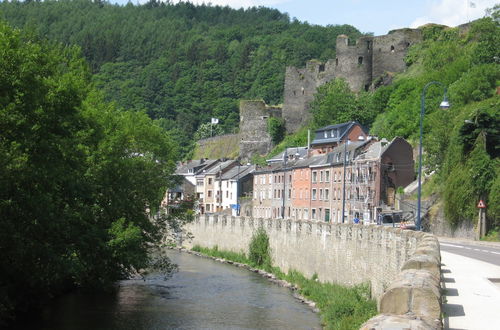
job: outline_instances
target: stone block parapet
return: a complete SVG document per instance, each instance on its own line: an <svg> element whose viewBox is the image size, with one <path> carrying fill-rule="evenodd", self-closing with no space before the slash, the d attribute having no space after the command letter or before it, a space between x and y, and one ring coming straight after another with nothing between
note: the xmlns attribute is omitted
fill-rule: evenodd
<svg viewBox="0 0 500 330"><path fill-rule="evenodd" d="M441 273L441 263L439 243L435 236L428 234L424 234L419 240L417 247L413 254L404 264L401 271L381 297L379 303L379 310L380 314L366 322L360 329L442 329L442 321Z"/></svg>

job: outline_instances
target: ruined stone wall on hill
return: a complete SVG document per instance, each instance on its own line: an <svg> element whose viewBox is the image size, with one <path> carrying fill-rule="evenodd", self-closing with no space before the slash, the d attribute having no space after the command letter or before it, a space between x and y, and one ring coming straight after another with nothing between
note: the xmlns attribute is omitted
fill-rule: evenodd
<svg viewBox="0 0 500 330"><path fill-rule="evenodd" d="M267 128L268 117L276 117L280 118L282 116L281 107L266 105L263 100L242 100L240 103L240 139L239 143L240 149L240 156L244 159L250 159L254 155L264 155L270 152L272 148L272 140Z"/></svg>
<svg viewBox="0 0 500 330"><path fill-rule="evenodd" d="M391 76L395 73L403 72L406 68L404 59L410 46L422 41L422 32L417 29L401 29L392 31L388 35L378 36L364 36L352 43L346 35L337 36L336 51L336 58L323 63L319 61L308 61L305 68L287 67L285 75L283 117L286 122L287 133L294 133L310 119L309 106L315 95L317 88L336 78L344 78L353 91L371 90L379 86L381 81L386 83L391 81L386 76Z"/></svg>
<svg viewBox="0 0 500 330"><path fill-rule="evenodd" d="M417 29L402 29L391 31L388 35L378 36L373 38L373 79L383 76L386 72L397 73L405 71L406 67L404 59L408 52L408 48L412 45L422 41L422 32Z"/></svg>
<svg viewBox="0 0 500 330"><path fill-rule="evenodd" d="M349 45L349 38L344 35L337 36L336 49L335 70L335 78L344 78L353 91L368 90L372 81L372 57L373 37L370 36L358 38L355 45Z"/></svg>

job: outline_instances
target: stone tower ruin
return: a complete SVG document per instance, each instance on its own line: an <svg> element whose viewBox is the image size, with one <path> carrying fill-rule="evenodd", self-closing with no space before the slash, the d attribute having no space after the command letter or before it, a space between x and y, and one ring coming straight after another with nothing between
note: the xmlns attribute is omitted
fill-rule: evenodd
<svg viewBox="0 0 500 330"><path fill-rule="evenodd" d="M416 29L402 29L391 31L388 35L378 36L366 36L359 38L353 45L345 34L337 37L336 46L336 58L323 63L315 60L307 62L305 68L286 67L285 78L283 116L286 122L287 133L294 133L310 119L309 104L314 98L317 88L335 78L344 78L353 91L370 90L383 83L387 76L391 76L395 73L403 72L406 68L404 60L409 47L413 44L421 42L422 38L421 30Z"/></svg>
<svg viewBox="0 0 500 330"><path fill-rule="evenodd" d="M310 118L309 106L315 95L318 87L336 78L343 78L354 92L373 90L381 85L390 83L392 75L406 70L406 64L404 60L410 46L422 41L422 30L405 28L391 31L387 35L379 36L362 36L353 43L346 35L338 35L336 42L336 58L323 63L316 60L307 61L305 68L287 67L285 72L284 101L282 108L269 106L262 101L240 101L240 156L248 159L254 154L264 154L270 151L272 147L271 138L267 130L267 118L271 116L282 117L285 121L287 134L294 133L308 122Z"/></svg>

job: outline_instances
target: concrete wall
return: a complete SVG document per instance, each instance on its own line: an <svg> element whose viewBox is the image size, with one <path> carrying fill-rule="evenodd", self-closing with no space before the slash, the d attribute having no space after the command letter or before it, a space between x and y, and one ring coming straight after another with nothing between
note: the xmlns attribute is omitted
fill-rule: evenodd
<svg viewBox="0 0 500 330"><path fill-rule="evenodd" d="M260 226L264 227L268 233L270 240L273 264L279 267L285 272L291 269L297 270L309 277L316 273L320 280L348 285L370 282L373 296L379 297L395 278L404 264L416 250L418 241L425 234L384 227L342 224L274 219L262 219L226 217L214 215L198 217L195 222L187 226L187 230L195 236L191 242L183 242L188 248L197 244L206 247L218 245L219 249L246 253L253 233Z"/></svg>

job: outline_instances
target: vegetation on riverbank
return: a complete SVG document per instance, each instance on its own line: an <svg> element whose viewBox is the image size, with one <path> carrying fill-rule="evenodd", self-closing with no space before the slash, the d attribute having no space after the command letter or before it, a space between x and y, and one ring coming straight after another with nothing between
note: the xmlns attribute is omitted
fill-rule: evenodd
<svg viewBox="0 0 500 330"><path fill-rule="evenodd" d="M309 279L299 272L292 270L285 274L277 267L272 267L270 254L268 237L264 229L260 228L253 236L249 247L249 255L242 251L239 253L228 251L219 250L217 246L210 248L205 248L198 245L194 246L191 250L207 255L249 265L275 275L278 279L286 281L298 287L298 291L302 296L315 302L320 311L321 319L324 326L328 329L359 329L360 325L373 316L377 314L377 309L376 302L370 298L370 288L366 285L359 285L351 287L347 287L335 284L319 282L316 275Z"/></svg>
<svg viewBox="0 0 500 330"><path fill-rule="evenodd" d="M108 287L116 281L149 266L168 267L168 260L162 258L150 260L150 251L162 237L167 220L163 217L151 218L158 209L166 189L174 184L173 172L175 168L176 148L169 135L144 113L126 111L104 101L102 95L92 86L90 71L78 48L41 41L35 35L11 28L0 21L0 250L0 327L14 320L17 315L43 307L47 299L76 287L99 288Z"/></svg>

